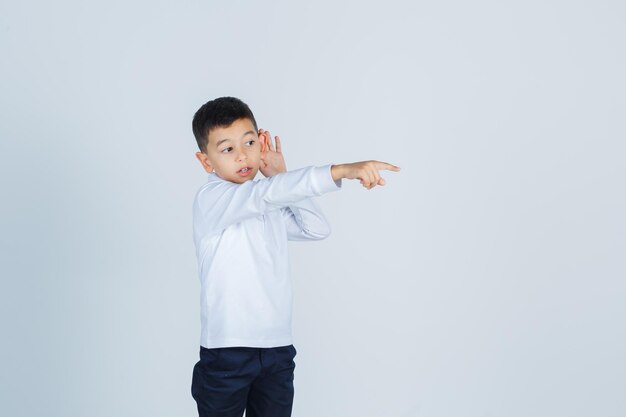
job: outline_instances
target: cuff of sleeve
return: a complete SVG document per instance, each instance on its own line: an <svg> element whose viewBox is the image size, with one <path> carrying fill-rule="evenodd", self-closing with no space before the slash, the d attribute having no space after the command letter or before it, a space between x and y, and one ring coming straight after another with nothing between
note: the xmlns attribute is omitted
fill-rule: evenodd
<svg viewBox="0 0 626 417"><path fill-rule="evenodd" d="M333 177L330 171L332 164L325 165L314 165L305 169L311 170L312 177L311 177L314 183L313 187L315 195L321 195L333 191L338 191L341 187L341 179L336 180L338 181L333 181Z"/></svg>
<svg viewBox="0 0 626 417"><path fill-rule="evenodd" d="M334 181L331 174L331 170L332 164L327 164L320 166L315 166L311 169L313 169L316 186L317 190L316 194L319 195L323 194L327 192L335 191L340 189L342 184L341 179Z"/></svg>
<svg viewBox="0 0 626 417"><path fill-rule="evenodd" d="M333 180L332 175L331 168L332 170L332 164L328 164L321 167L325 169L325 174L327 178L329 183L330 191L337 190L341 188L342 186L342 180L340 177L337 181Z"/></svg>

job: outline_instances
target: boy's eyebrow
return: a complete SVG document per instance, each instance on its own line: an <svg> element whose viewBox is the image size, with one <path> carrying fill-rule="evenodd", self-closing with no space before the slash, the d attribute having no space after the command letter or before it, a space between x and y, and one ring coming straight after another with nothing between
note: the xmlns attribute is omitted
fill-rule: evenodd
<svg viewBox="0 0 626 417"><path fill-rule="evenodd" d="M224 138L226 139L219 140L216 144L216 148L217 147L222 143L226 141L232 140L228 138ZM246 136L247 135L256 133L255 132L251 130L246 132L242 135L242 138Z"/></svg>

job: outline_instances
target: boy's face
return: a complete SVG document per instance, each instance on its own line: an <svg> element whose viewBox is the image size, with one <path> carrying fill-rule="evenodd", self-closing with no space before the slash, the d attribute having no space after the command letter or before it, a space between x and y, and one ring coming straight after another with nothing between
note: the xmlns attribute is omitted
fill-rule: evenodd
<svg viewBox="0 0 626 417"><path fill-rule="evenodd" d="M225 180L236 183L242 183L254 179L259 169L261 157L265 155L265 143L260 143L264 136L259 136L251 120L244 118L235 120L230 126L214 128L210 131L206 154L202 152L197 152L196 156L208 173L214 172L220 177ZM245 167L249 168L245 176L240 170Z"/></svg>

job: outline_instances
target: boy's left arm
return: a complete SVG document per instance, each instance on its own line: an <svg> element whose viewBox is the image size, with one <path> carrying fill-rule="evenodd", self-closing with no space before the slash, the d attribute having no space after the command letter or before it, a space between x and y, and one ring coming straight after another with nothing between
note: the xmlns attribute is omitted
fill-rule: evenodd
<svg viewBox="0 0 626 417"><path fill-rule="evenodd" d="M331 232L330 226L321 209L313 198L306 198L281 209L281 211L286 227L288 240L292 241L319 240L327 238Z"/></svg>
<svg viewBox="0 0 626 417"><path fill-rule="evenodd" d="M306 198L281 209L281 213L285 222L288 240L320 240L329 236L331 231L328 223L321 209L315 201L311 198ZM267 177L286 171L286 167L279 136L275 137L276 146L272 142L270 132L263 129L259 129L259 133L264 151L260 169L263 175ZM340 180L336 185L341 186Z"/></svg>

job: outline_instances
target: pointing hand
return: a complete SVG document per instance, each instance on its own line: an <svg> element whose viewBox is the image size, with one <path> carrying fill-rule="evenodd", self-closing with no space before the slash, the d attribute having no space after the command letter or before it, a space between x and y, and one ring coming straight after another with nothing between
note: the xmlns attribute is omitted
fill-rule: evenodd
<svg viewBox="0 0 626 417"><path fill-rule="evenodd" d="M359 162L334 165L331 167L331 171L334 181L340 178L353 179L359 179L362 185L369 190L378 185L385 185L385 181L380 175L378 171L383 169L385 170L400 171L400 167L382 161L371 160Z"/></svg>

